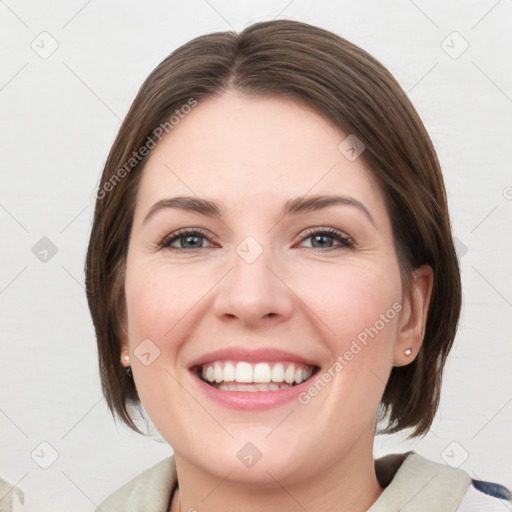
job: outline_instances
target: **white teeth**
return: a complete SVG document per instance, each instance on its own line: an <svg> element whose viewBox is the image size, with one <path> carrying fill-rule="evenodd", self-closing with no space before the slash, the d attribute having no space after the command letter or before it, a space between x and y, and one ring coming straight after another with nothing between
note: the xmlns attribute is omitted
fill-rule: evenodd
<svg viewBox="0 0 512 512"><path fill-rule="evenodd" d="M284 379L284 369L283 364L279 363L277 363L277 365L276 363L272 369L271 378L272 382L282 382Z"/></svg>
<svg viewBox="0 0 512 512"><path fill-rule="evenodd" d="M271 369L269 363L257 363L254 368L253 377L254 382L263 383L267 383L271 382Z"/></svg>
<svg viewBox="0 0 512 512"><path fill-rule="evenodd" d="M235 381L242 383L253 383L253 371L251 363L241 362L241 361L237 363L235 374Z"/></svg>
<svg viewBox="0 0 512 512"><path fill-rule="evenodd" d="M230 362L226 362L224 365L223 374L223 378L224 382L231 382L235 380L235 369L234 365Z"/></svg>
<svg viewBox="0 0 512 512"><path fill-rule="evenodd" d="M228 383L219 385L218 389L226 391L241 391L250 392L273 391L277 391L281 389L285 389L290 387L290 384L263 383L252 385L244 384Z"/></svg>
<svg viewBox="0 0 512 512"><path fill-rule="evenodd" d="M219 362L215 362L214 365L214 377L216 382L222 382L223 380L223 371L221 366Z"/></svg>
<svg viewBox="0 0 512 512"><path fill-rule="evenodd" d="M202 367L201 372L203 380L211 383L220 389L232 391L264 391L284 389L294 384L298 384L306 380L312 375L314 368L310 366L301 365L293 363L285 363L279 362L275 363L259 362L254 364L242 361L235 362L229 361L215 361Z"/></svg>
<svg viewBox="0 0 512 512"><path fill-rule="evenodd" d="M284 379L287 383L291 384L294 382L295 374L295 366L293 365L288 365L288 367L287 367L284 375Z"/></svg>

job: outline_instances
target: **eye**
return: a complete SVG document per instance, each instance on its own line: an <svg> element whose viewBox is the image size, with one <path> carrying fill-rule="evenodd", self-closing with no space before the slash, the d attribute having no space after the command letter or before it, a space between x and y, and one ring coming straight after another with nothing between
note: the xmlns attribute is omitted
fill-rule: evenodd
<svg viewBox="0 0 512 512"><path fill-rule="evenodd" d="M313 228L307 231L305 236L302 237L301 241L311 240L312 244L311 248L316 249L326 249L353 248L355 245L351 238L342 232L332 228ZM333 245L333 239L339 242L338 246Z"/></svg>
<svg viewBox="0 0 512 512"><path fill-rule="evenodd" d="M158 246L162 249L167 249L181 251L192 250L196 250L204 248L202 241L203 239L209 240L209 238L205 232L199 229L183 229L173 233L162 241ZM178 247L174 245L178 241Z"/></svg>
<svg viewBox="0 0 512 512"><path fill-rule="evenodd" d="M351 238L344 233L333 228L310 228L301 239L302 242L308 240L312 241L311 249L326 249L353 248L355 245ZM210 243L210 238L206 232L197 228L193 229L183 229L175 232L165 238L159 245L159 249L167 249L175 251L192 251L206 248L202 242L207 239ZM333 244L333 240L339 242L337 246Z"/></svg>

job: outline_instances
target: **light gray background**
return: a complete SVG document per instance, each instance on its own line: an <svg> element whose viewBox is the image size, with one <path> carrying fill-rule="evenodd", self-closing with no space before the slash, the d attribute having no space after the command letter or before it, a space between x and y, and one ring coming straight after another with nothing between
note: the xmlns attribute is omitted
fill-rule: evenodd
<svg viewBox="0 0 512 512"><path fill-rule="evenodd" d="M93 192L119 125L144 78L166 55L191 38L212 31L240 29L255 21L289 17L329 29L366 49L388 67L408 93L431 134L443 166L454 229L460 251L465 304L460 329L447 368L441 406L431 433L419 441L404 442L400 436L377 438L376 454L413 449L432 459L461 466L473 476L512 485L511 457L512 445L511 309L512 305L511 244L512 177L510 171L511 151L512 81L510 70L512 2L491 0L467 2L413 0L381 1L264 1L253 4L223 0L179 2L91 1L44 2L0 1L2 63L0 71L1 161L0 217L2 229L0 284L1 330L0 389L0 476L25 492L25 504L15 510L88 512L116 487L172 452L167 445L136 435L123 426L115 426L102 399L98 375L95 338L83 288L83 265L94 206ZM57 253L43 262L32 251L43 236L56 245ZM47 55L57 42L56 52Z"/></svg>

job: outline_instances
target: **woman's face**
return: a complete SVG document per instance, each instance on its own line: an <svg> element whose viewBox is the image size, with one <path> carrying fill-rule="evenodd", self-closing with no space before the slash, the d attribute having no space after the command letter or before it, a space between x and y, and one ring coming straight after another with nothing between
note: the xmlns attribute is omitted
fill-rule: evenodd
<svg viewBox="0 0 512 512"><path fill-rule="evenodd" d="M389 217L377 182L342 131L312 111L284 99L248 97L232 94L199 103L154 149L145 167L139 190L129 246L126 273L127 336L122 346L129 349L131 366L140 399L151 420L181 460L219 477L248 482L269 482L268 472L282 483L317 473L343 459L371 453L378 404L393 364L405 364L403 353L410 308L403 292ZM152 210L159 201L186 196L186 200ZM340 197L339 202L310 201L315 196ZM216 204L216 209L200 205L205 201Z"/></svg>

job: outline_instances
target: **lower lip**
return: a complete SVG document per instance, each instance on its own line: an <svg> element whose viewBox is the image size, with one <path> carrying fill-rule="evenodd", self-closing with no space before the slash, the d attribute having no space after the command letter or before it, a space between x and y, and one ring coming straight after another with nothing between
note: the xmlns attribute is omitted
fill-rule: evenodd
<svg viewBox="0 0 512 512"><path fill-rule="evenodd" d="M201 380L198 376L191 372L194 379L203 393L211 400L225 406L235 409L258 410L272 408L289 402L297 399L298 394L310 386L311 381L315 374L305 381L295 386L279 390L271 391L258 391L254 392L232 391L223 390L213 387Z"/></svg>

